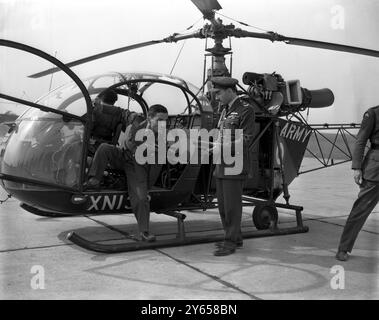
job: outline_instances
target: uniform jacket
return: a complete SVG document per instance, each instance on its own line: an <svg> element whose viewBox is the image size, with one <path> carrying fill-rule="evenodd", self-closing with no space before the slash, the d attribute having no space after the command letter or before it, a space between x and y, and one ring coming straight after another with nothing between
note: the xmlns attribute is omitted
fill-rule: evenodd
<svg viewBox="0 0 379 320"><path fill-rule="evenodd" d="M140 129L144 129L146 128L148 124L147 120L145 120L140 122L138 121L133 122L133 123L128 126L125 132L124 139L121 143L120 146L122 150L123 148L125 158L128 159L134 158L134 155L138 146L144 143L144 141L136 141L135 138L136 134Z"/></svg>
<svg viewBox="0 0 379 320"><path fill-rule="evenodd" d="M115 106L103 103L100 105L96 105L93 110L93 127L92 134L93 136L107 140L112 140L117 131L117 127L120 125L122 131L125 131L126 127L130 124L134 122L136 118L140 116L140 115L134 112Z"/></svg>
<svg viewBox="0 0 379 320"><path fill-rule="evenodd" d="M373 144L379 145L379 106L376 106L367 110L364 114L361 124L361 127L358 133L357 138L352 156L352 169L361 169L363 172L363 179L370 181L379 182L379 150L370 149L364 157L365 148L368 140Z"/></svg>
<svg viewBox="0 0 379 320"><path fill-rule="evenodd" d="M248 103L239 99L238 99L228 108L227 112L224 111L221 116L218 127L221 131L222 136L222 129L232 129L232 144L234 141L233 133L235 129L243 129L243 164L242 173L235 175L226 174L225 169L233 167L237 164L235 162L230 165L225 164L223 160L223 156L221 156L221 163L216 165L214 175L216 178L233 179L245 179L250 172L251 162L251 154L250 149L254 136L255 114L252 106ZM234 157L239 156L231 154Z"/></svg>

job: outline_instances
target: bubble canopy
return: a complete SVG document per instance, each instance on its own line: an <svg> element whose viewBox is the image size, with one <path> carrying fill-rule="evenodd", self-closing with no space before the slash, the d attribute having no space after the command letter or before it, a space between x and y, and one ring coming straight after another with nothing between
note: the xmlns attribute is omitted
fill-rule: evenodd
<svg viewBox="0 0 379 320"><path fill-rule="evenodd" d="M38 181L51 186L61 186L69 189L80 190L83 182L86 162L82 159L86 158L89 135L88 131L91 123L92 106L88 109L85 97L82 91L74 81L55 89L39 99L34 103L50 108L51 112L44 111L35 107L31 107L18 118L15 128L2 148L1 157L1 173L29 181ZM122 108L141 113L146 115L148 107L154 104L163 104L168 110L170 115L185 114L199 114L203 111L212 112L211 106L208 100L198 88L178 77L149 73L125 73L113 72L92 77L82 81L92 101L102 91L112 88L119 94L115 105ZM32 188L31 184L26 188Z"/></svg>
<svg viewBox="0 0 379 320"><path fill-rule="evenodd" d="M135 108L139 111L134 100L140 103L144 100L145 107L158 103L166 106L170 114L176 114L181 113L188 108L188 102L196 104L195 98L188 96L189 92L194 94L200 103L199 109L212 110L208 100L200 89L192 84L180 78L162 74L134 72L136 73L126 73L112 72L87 78L83 82L89 94L92 99L101 92L111 87L115 88L119 96L116 105L125 108ZM75 83L70 83L57 88L41 98L37 100L37 103L43 105L78 116L82 116L87 112L84 98ZM29 117L31 113L26 113L25 116ZM36 111L38 115L43 116L43 114ZM137 95L141 99L135 99ZM34 117L37 114L33 113ZM30 110L27 112L34 112Z"/></svg>

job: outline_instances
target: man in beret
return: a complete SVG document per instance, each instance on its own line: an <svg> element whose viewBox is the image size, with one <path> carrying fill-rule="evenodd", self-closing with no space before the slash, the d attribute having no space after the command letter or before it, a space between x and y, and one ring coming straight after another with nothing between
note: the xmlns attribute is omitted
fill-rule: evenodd
<svg viewBox="0 0 379 320"><path fill-rule="evenodd" d="M237 150L236 143L242 143L243 149L243 154L234 154L237 156L243 157L242 161L243 167L238 174L231 173L229 164L224 161L223 156L216 164L214 174L216 181L216 190L219 212L224 230L225 234L224 241L216 244L215 256L223 256L231 254L235 252L236 248L242 247L243 242L241 230L242 204L243 184L248 175L251 162L249 148L252 144L254 131L255 117L252 105L238 98L236 86L239 80L228 77L214 77L210 79L214 88L210 90L215 96L216 101L220 103L222 111L217 127L220 131L218 140L214 148L225 149L227 139L225 139L227 130L230 130L231 136L230 142L232 149ZM236 139L236 129L242 129L242 137Z"/></svg>

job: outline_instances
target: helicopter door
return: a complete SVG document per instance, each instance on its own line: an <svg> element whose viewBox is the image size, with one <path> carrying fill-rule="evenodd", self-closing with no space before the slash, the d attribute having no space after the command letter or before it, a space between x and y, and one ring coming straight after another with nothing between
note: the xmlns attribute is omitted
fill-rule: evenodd
<svg viewBox="0 0 379 320"><path fill-rule="evenodd" d="M33 54L52 63L69 76L74 82L64 88L58 88L36 102L32 102L0 93L0 98L31 107L16 120L16 125L13 131L3 143L0 150L0 178L13 187L17 189L17 183L25 183L35 186L55 187L72 190L82 190L82 183L84 175L87 147L86 143L92 119L92 102L86 87L72 70L55 58L35 48L11 41L0 39L0 45ZM79 115L76 109L69 109L71 97L61 100L64 94L71 91L73 87L77 88L75 95L80 94L81 98L81 109L85 116ZM69 106L66 108L60 107L65 103Z"/></svg>

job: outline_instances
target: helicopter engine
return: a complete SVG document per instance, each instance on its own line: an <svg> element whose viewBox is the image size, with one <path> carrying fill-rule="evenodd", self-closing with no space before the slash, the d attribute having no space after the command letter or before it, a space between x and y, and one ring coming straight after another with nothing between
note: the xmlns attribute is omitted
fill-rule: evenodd
<svg viewBox="0 0 379 320"><path fill-rule="evenodd" d="M249 97L259 104L262 107L271 113L281 116L291 113L305 110L307 108L320 108L327 107L333 104L334 100L334 94L330 89L326 88L318 90L309 90L300 86L300 80L295 80L285 81L280 74L273 73L271 74L264 73L262 74L250 72L245 72L242 79L243 83L249 86L248 91ZM272 93L268 96L264 94L268 92Z"/></svg>

